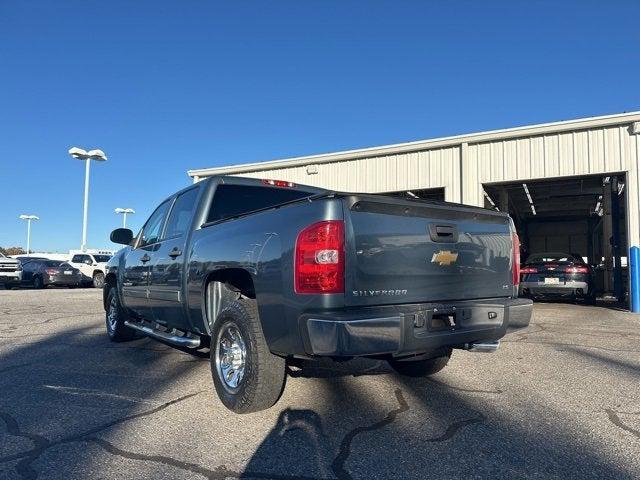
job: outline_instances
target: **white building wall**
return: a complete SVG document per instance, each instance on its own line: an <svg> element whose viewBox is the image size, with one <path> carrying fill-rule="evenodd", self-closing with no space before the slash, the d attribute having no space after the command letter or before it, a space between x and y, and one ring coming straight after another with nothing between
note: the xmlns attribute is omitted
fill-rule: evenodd
<svg viewBox="0 0 640 480"><path fill-rule="evenodd" d="M307 173L308 166L297 166L234 174L243 177L280 179L334 190L367 193L393 192L416 189L444 187L446 201L460 202L460 145L451 147L427 150L423 151L357 159L321 164L311 164L318 173L312 174Z"/></svg>
<svg viewBox="0 0 640 480"><path fill-rule="evenodd" d="M273 178L337 190L374 193L416 189L445 187L445 200L480 206L484 205L483 184L622 172L627 173L627 229L630 246L640 246L640 193L638 172L640 164L640 112L622 114L537 125L357 150L253 164L194 170L188 172L195 180L212 175L233 175L256 178ZM309 175L309 169L318 172Z"/></svg>
<svg viewBox="0 0 640 480"><path fill-rule="evenodd" d="M469 144L462 160L462 171L464 188L462 203L480 206L484 205L483 184L520 181L571 176L624 172L628 173L627 189L628 207L628 222L630 235L630 245L640 245L640 224L638 208L639 197L638 180L638 148L639 136L631 133L630 124L583 130L569 131L488 142Z"/></svg>

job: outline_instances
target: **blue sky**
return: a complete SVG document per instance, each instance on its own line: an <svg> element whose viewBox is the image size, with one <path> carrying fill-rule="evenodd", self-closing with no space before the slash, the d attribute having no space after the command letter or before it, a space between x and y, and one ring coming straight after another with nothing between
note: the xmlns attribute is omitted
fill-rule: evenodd
<svg viewBox="0 0 640 480"><path fill-rule="evenodd" d="M80 246L84 165L65 153L72 146L103 149L110 158L106 164L93 164L89 221L89 247L113 247L107 235L121 220L112 211L117 206L137 209L129 225L137 229L161 199L189 183L186 169L258 161L588 116L640 110L639 1L514 2L302 1L285 2L117 1L5 1L0 4L0 174L2 198L0 209L0 246L26 245L26 225L17 218L20 213L35 213L42 218L33 228L32 249L65 251Z"/></svg>

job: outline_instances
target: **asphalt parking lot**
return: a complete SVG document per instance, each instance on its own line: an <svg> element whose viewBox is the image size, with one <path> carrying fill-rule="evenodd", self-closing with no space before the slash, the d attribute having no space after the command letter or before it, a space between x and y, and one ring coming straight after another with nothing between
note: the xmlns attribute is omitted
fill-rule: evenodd
<svg viewBox="0 0 640 480"><path fill-rule="evenodd" d="M526 330L509 334L496 354L455 352L447 369L428 380L407 380L390 373L384 363L371 361L340 365L312 364L291 371L283 397L272 410L239 417L223 408L213 392L207 355L195 356L146 338L115 345L106 338L99 290L0 291L0 479L246 478L254 479L448 478L640 478L640 319L631 314L610 309L564 304L536 304L533 324Z"/></svg>

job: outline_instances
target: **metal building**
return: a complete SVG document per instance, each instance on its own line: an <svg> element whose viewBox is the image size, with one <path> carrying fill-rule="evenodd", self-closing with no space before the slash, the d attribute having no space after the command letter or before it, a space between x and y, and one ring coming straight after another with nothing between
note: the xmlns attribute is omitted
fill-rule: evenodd
<svg viewBox="0 0 640 480"><path fill-rule="evenodd" d="M639 178L640 146L640 112L625 113L491 131L362 149L240 165L191 170L187 173L196 181L208 176L221 174L284 180L342 191L383 193L431 198L510 211L529 250L564 249L577 252L592 264L602 264L602 291L624 298L631 273L627 267L630 247L640 246ZM640 310L640 302L635 302L633 309Z"/></svg>

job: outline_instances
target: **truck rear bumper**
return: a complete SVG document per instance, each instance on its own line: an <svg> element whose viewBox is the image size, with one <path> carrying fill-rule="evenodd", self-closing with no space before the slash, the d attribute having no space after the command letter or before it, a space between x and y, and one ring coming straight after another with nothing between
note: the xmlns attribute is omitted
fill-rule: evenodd
<svg viewBox="0 0 640 480"><path fill-rule="evenodd" d="M532 312L532 302L527 299L490 299L490 300L458 302L443 304L420 304L359 309L357 313L346 311L304 315L300 320L305 339L305 349L310 355L325 356L364 356L388 354L399 356L419 354L451 347L462 348L465 344L498 339L505 335L508 327L522 328L528 326Z"/></svg>
<svg viewBox="0 0 640 480"><path fill-rule="evenodd" d="M534 296L549 296L572 297L579 297L586 296L592 293L589 288L589 283L585 281L567 281L560 284L550 285L546 285L541 282L522 282L519 287L521 295Z"/></svg>

